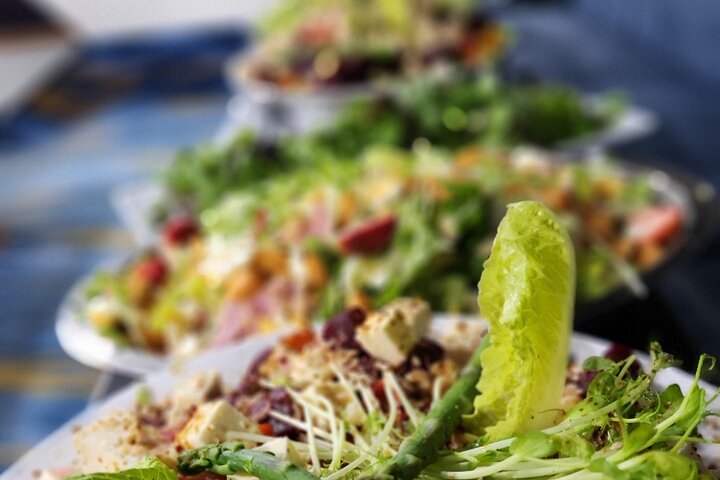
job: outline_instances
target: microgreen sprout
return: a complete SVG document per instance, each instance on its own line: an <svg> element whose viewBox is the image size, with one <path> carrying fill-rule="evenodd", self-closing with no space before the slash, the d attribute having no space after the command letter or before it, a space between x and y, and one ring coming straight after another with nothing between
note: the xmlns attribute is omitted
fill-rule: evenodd
<svg viewBox="0 0 720 480"><path fill-rule="evenodd" d="M697 427L706 417L712 415L707 406L719 396L717 392L711 396L699 385L700 373L714 366L714 359L705 355L700 358L694 380L684 395L676 384L659 391L653 390L652 384L658 371L676 364L675 360L654 344L651 349L652 368L648 374L642 373L635 377L630 374L631 367L637 359L633 356L616 363L603 358L592 357L584 362L584 369L597 373L588 388L587 396L571 409L560 423L544 430L527 432L489 444L476 446L458 452L448 452L424 472L429 476L452 479L501 478L550 478L557 480L653 479L657 478L678 479L703 478L698 461L682 453L693 444L706 441L697 435Z"/></svg>

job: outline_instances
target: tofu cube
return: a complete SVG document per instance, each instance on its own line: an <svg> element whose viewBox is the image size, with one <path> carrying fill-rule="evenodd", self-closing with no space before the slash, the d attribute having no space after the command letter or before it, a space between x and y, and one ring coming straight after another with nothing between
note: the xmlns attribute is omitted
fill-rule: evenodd
<svg viewBox="0 0 720 480"><path fill-rule="evenodd" d="M419 300L409 299L400 299L371 314L356 332L356 339L369 354L394 366L401 364L424 334L427 329L430 318L430 310L428 304Z"/></svg>
<svg viewBox="0 0 720 480"><path fill-rule="evenodd" d="M486 322L481 320L470 320L468 321L459 321L451 323L448 328L443 331L440 341L448 356L459 365L465 365L480 342L488 327Z"/></svg>
<svg viewBox="0 0 720 480"><path fill-rule="evenodd" d="M303 467L307 465L306 459L299 453L297 449L287 437L279 437L255 448L254 450L272 453L276 457L279 459L288 461L300 467Z"/></svg>
<svg viewBox="0 0 720 480"><path fill-rule="evenodd" d="M404 322L408 325L411 334L416 342L423 338L427 332L431 319L431 310L428 303L418 298L400 298L389 304L387 308L391 308L397 310L402 314Z"/></svg>
<svg viewBox="0 0 720 480"><path fill-rule="evenodd" d="M191 406L199 405L218 396L222 390L222 383L220 375L216 372L201 372L191 376L183 381L176 389L171 399L167 420L168 425L172 427L181 425L189 418Z"/></svg>
<svg viewBox="0 0 720 480"><path fill-rule="evenodd" d="M249 430L249 420L240 412L223 399L200 405L183 429L176 436L176 443L186 449L197 448L204 445L218 443L228 440L228 432L245 430Z"/></svg>

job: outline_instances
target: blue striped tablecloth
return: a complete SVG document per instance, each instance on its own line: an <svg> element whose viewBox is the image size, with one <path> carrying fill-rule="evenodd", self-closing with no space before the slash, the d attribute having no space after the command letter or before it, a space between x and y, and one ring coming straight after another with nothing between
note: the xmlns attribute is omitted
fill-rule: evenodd
<svg viewBox="0 0 720 480"><path fill-rule="evenodd" d="M53 331L55 311L68 287L98 264L123 254L133 247L128 234L122 230L109 204L108 193L117 184L152 174L168 163L177 148L210 139L223 121L228 94L221 77L221 61L241 45L243 37L235 33L219 35L161 45L97 45L79 52L76 62L50 86L38 94L27 108L11 118L0 120L0 426L0 470L83 408L100 374L71 360L61 350Z"/></svg>

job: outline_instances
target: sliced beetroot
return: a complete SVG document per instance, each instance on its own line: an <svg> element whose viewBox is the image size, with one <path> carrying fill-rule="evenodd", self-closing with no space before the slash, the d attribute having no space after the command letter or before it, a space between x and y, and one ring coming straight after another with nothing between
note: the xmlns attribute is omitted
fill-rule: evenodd
<svg viewBox="0 0 720 480"><path fill-rule="evenodd" d="M259 389L251 395L244 396L249 397L250 401L242 406L241 410L246 416L259 424L262 424L266 430L274 432L271 434L278 437L287 436L293 439L298 438L300 431L294 427L274 418L270 412L278 412L290 417L297 418L294 402L288 393L284 388L279 387L271 389Z"/></svg>
<svg viewBox="0 0 720 480"><path fill-rule="evenodd" d="M181 246L187 244L191 239L199 234L199 227L197 223L193 218L184 216L171 219L164 227L164 238L167 243L173 246Z"/></svg>
<svg viewBox="0 0 720 480"><path fill-rule="evenodd" d="M381 252L387 248L392 241L396 228L397 222L397 218L393 216L387 216L369 220L357 226L351 227L341 234L339 241L340 247L345 253L372 254Z"/></svg>
<svg viewBox="0 0 720 480"><path fill-rule="evenodd" d="M443 359L445 352L442 346L438 343L426 338L422 338L415 346L408 356L407 360L397 367L396 371L402 374L407 372L414 368L420 367L427 369L434 363Z"/></svg>
<svg viewBox="0 0 720 480"><path fill-rule="evenodd" d="M229 403L236 404L238 400L256 393L260 390L260 375L259 371L261 366L265 363L272 353L273 349L269 347L258 354L249 365L248 369L239 384L228 396Z"/></svg>
<svg viewBox="0 0 720 480"><path fill-rule="evenodd" d="M272 411L278 412L292 417L294 413L294 408L292 399L288 393L284 388L275 388L269 391L268 397ZM272 429L274 435L279 437L286 436L290 438L297 438L300 432L294 427L274 418L269 416L262 419L261 423L268 423Z"/></svg>
<svg viewBox="0 0 720 480"><path fill-rule="evenodd" d="M380 404L383 411L387 411L388 404L388 400L386 395L385 386L383 379L379 378L374 381L371 388L374 395Z"/></svg>
<svg viewBox="0 0 720 480"><path fill-rule="evenodd" d="M605 352L604 357L616 362L624 360L633 355L633 350L629 347L620 343L615 343L610 346L610 348ZM639 362L635 360L627 372L635 379L641 372L642 368Z"/></svg>
<svg viewBox="0 0 720 480"><path fill-rule="evenodd" d="M361 308L357 307L353 307L336 315L325 324L322 331L322 337L325 341L330 342L340 347L360 350L361 348L355 339L355 334L357 329L364 321L366 317L366 312Z"/></svg>
<svg viewBox="0 0 720 480"><path fill-rule="evenodd" d="M613 343L604 354L604 357L613 361L618 362L623 360L631 356L633 352L631 348L623 344L619 343Z"/></svg>
<svg viewBox="0 0 720 480"><path fill-rule="evenodd" d="M577 387L581 390L581 396L584 397L587 393L589 386L598 373L597 371L582 371L579 375L576 383Z"/></svg>
<svg viewBox="0 0 720 480"><path fill-rule="evenodd" d="M180 475L178 480L226 480L227 476L209 472L202 472L197 474L191 475Z"/></svg>
<svg viewBox="0 0 720 480"><path fill-rule="evenodd" d="M272 409L269 395L265 391L255 397L253 401L243 408L243 413L249 418L256 421L261 422L268 418Z"/></svg>
<svg viewBox="0 0 720 480"><path fill-rule="evenodd" d="M427 369L430 365L443 359L445 352L442 346L437 342L430 339L424 338L419 341L411 352L410 357L418 359L423 367Z"/></svg>

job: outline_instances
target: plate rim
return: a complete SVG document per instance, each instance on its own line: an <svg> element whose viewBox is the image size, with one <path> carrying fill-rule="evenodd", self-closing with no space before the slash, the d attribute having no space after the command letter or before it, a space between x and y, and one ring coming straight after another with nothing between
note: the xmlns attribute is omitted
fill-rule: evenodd
<svg viewBox="0 0 720 480"><path fill-rule="evenodd" d="M84 291L93 276L103 270L116 271L139 253L134 252L124 256L119 260L99 265L88 274L77 280L63 298L57 310L54 328L59 343L64 352L80 363L96 369L125 375L135 378L141 378L153 372L160 371L170 363L170 357L152 353L135 347L123 347L98 333L82 315L80 311L84 300Z"/></svg>

